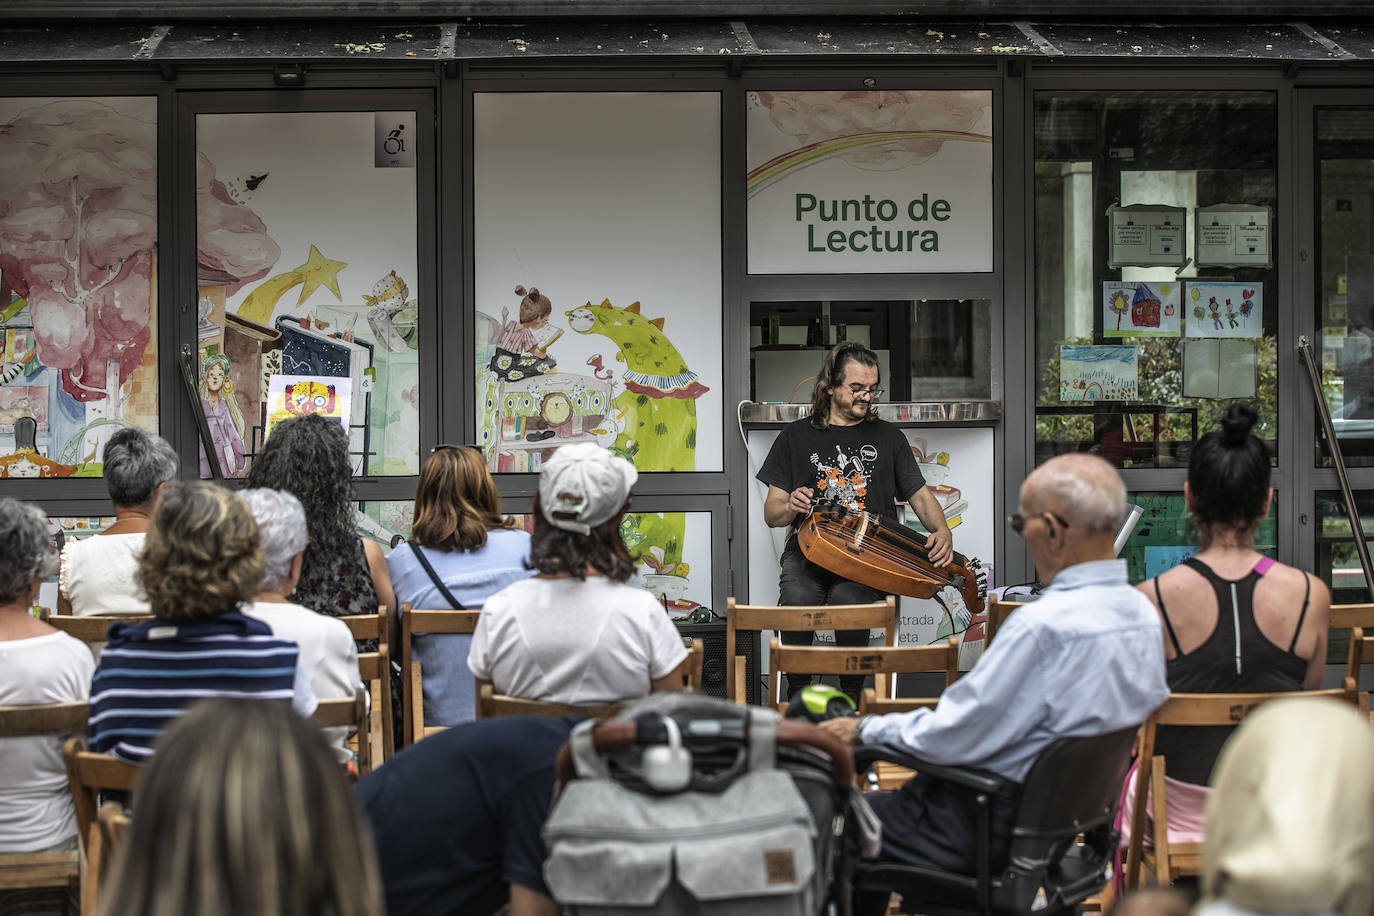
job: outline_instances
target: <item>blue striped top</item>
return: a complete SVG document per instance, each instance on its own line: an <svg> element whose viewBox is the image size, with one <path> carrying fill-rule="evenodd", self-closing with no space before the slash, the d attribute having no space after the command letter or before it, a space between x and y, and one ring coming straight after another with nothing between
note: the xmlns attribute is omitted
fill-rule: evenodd
<svg viewBox="0 0 1374 916"><path fill-rule="evenodd" d="M91 683L89 730L91 750L140 764L151 756L153 742L163 728L199 699L218 696L251 697L289 702L294 700L298 649L294 642L276 638L266 623L244 616L235 609L215 617L190 622L148 621L113 625Z"/></svg>

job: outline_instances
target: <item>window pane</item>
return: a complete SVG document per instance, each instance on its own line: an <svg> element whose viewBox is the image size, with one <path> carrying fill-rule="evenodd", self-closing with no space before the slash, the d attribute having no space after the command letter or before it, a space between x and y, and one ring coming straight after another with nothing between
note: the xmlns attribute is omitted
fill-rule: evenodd
<svg viewBox="0 0 1374 916"><path fill-rule="evenodd" d="M1371 600L1350 526L1343 497L1339 491L1320 491L1315 494L1316 538L1316 567L1314 572L1326 582L1331 590L1333 604L1366 603ZM1374 550L1374 496L1374 492L1356 491L1355 496L1362 529L1370 550ZM1347 655L1349 630L1333 630L1328 641L1328 664L1344 664Z"/></svg>
<svg viewBox="0 0 1374 916"><path fill-rule="evenodd" d="M1316 148L1318 192L1317 320L1315 337L1319 342L1324 392L1348 466L1374 466L1374 334L1374 201L1369 190L1374 177L1374 109L1345 109L1319 109L1316 114ZM1327 467L1332 462L1323 437L1319 436L1318 463ZM1303 398L1311 397L1304 375Z"/></svg>
<svg viewBox="0 0 1374 916"><path fill-rule="evenodd" d="M1128 494L1128 503L1140 506L1144 512L1119 555L1128 562L1128 578L1134 585L1158 575L1199 552L1197 534L1188 515L1183 493L1142 491ZM1277 559L1278 498L1272 501L1270 515L1260 522L1255 535L1255 547L1258 552Z"/></svg>
<svg viewBox="0 0 1374 916"><path fill-rule="evenodd" d="M0 247L0 477L100 476L104 441L123 424L158 430L157 350L156 346L157 222L156 98L120 98L0 98Z"/></svg>
<svg viewBox="0 0 1374 916"><path fill-rule="evenodd" d="M419 431L416 172L414 157L390 159L381 152L414 150L414 112L362 112L206 114L197 116L198 186L198 298L201 398L225 476L244 476L271 423L303 413L322 412L348 429L355 475L409 475L418 473ZM201 476L209 476L208 461L202 456Z"/></svg>
<svg viewBox="0 0 1374 916"><path fill-rule="evenodd" d="M1123 467L1185 466L1195 438L1213 429L1233 400L1248 400L1261 416L1254 433L1273 445L1277 435L1276 388L1277 269L1263 266L1200 266L1194 262L1197 208L1231 204L1273 216L1276 203L1276 102L1272 93L1216 92L1037 92L1035 105L1036 371L1036 462L1061 452L1091 450ZM1140 204L1180 208L1187 234L1185 266L1113 266L1109 207Z"/></svg>

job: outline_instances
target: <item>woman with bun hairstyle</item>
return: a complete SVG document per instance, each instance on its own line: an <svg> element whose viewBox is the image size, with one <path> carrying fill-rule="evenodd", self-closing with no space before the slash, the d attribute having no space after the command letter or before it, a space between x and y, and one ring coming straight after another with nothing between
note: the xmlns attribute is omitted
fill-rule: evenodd
<svg viewBox="0 0 1374 916"><path fill-rule="evenodd" d="M1324 668L1331 594L1321 579L1257 553L1254 542L1258 525L1269 513L1272 500L1270 450L1250 432L1258 417L1246 404L1233 404L1222 419L1222 428L1202 436L1193 452L1183 494L1198 535L1200 554L1138 587L1155 604L1162 622L1169 687L1176 693L1279 692L1319 688ZM1201 839L1203 810L1213 765L1232 728L1159 728L1156 753L1167 757L1169 835L1182 843Z"/></svg>

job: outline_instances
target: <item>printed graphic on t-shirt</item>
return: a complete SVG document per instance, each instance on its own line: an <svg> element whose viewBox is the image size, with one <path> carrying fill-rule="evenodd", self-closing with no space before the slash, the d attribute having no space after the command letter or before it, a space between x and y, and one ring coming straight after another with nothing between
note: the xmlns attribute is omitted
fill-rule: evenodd
<svg viewBox="0 0 1374 916"><path fill-rule="evenodd" d="M834 464L829 464L814 452L809 460L817 472L815 487L818 502L830 508L858 512L864 511L871 471L878 454L876 447L870 443L859 447L856 454L848 455L841 446L836 445Z"/></svg>

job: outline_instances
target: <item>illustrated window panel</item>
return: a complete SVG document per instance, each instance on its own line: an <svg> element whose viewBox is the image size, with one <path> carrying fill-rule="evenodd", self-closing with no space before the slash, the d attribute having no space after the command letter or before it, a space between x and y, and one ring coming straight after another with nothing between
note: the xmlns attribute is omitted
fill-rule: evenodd
<svg viewBox="0 0 1374 916"><path fill-rule="evenodd" d="M1278 434L1277 387L1278 270L1272 266L1272 227L1277 215L1277 100L1269 92L1103 92L1037 92L1035 103L1035 367L1037 463L1061 452L1092 450L1120 467L1184 467L1198 437L1216 428L1232 402L1248 402L1260 416L1254 433L1274 447Z"/></svg>
<svg viewBox="0 0 1374 916"><path fill-rule="evenodd" d="M1186 508L1184 496L1181 492L1140 491L1128 494L1127 502L1141 507L1142 514L1118 556L1127 561L1129 579L1134 585L1159 575L1200 552L1198 535ZM1255 537L1255 549L1262 554L1277 559L1277 544L1278 498L1272 501L1269 515L1259 523Z"/></svg>
<svg viewBox="0 0 1374 916"><path fill-rule="evenodd" d="M1315 494L1316 542L1316 566L1314 572L1330 587L1332 604L1368 603L1371 597L1352 532L1344 498L1339 491L1319 491ZM1374 553L1374 491L1355 491L1356 508L1367 547ZM1349 630L1331 630L1328 641L1328 664L1342 665L1346 662L1349 643Z"/></svg>
<svg viewBox="0 0 1374 916"><path fill-rule="evenodd" d="M646 93L478 93L474 101L474 175L477 437L494 472L534 472L560 445L589 441L614 450L643 471L721 471L723 459L720 102L717 92L654 92ZM538 125L538 142L531 142L531 125Z"/></svg>
<svg viewBox="0 0 1374 916"><path fill-rule="evenodd" d="M153 97L0 98L0 248L0 477L62 478L100 475L103 446L109 435L125 424L158 430L157 324L157 100Z"/></svg>
<svg viewBox="0 0 1374 916"><path fill-rule="evenodd" d="M226 477L243 477L274 423L310 412L336 420L348 432L355 475L412 475L418 473L419 424L417 200L414 111L356 111L207 114L197 115L197 299L200 397L217 460ZM201 449L201 477L209 476L209 459Z"/></svg>
<svg viewBox="0 0 1374 916"><path fill-rule="evenodd" d="M747 93L747 132L748 258L750 274L988 272L992 270L993 206L993 93L989 90L911 90L855 91L756 91Z"/></svg>

